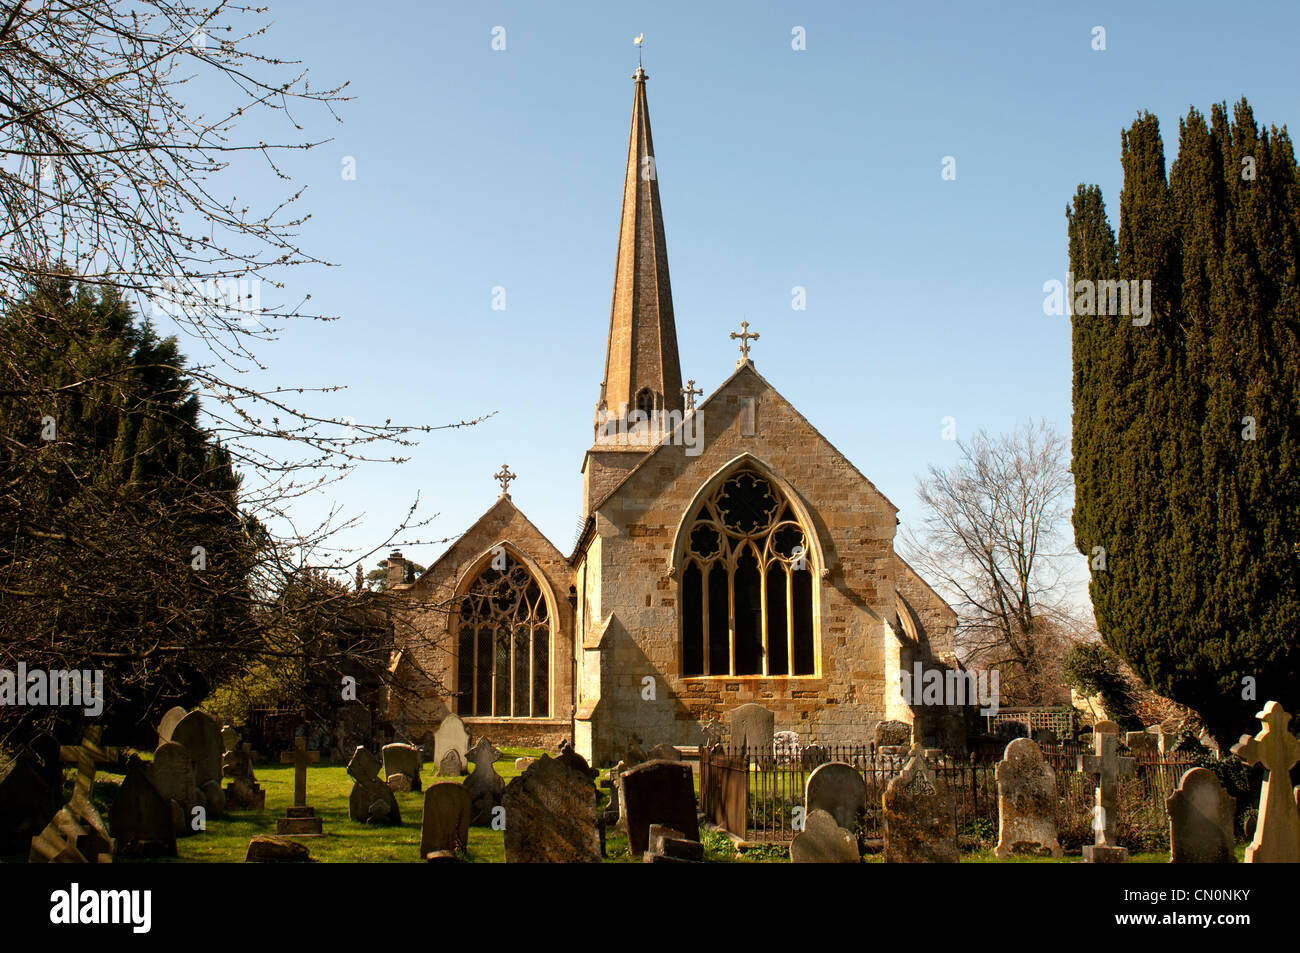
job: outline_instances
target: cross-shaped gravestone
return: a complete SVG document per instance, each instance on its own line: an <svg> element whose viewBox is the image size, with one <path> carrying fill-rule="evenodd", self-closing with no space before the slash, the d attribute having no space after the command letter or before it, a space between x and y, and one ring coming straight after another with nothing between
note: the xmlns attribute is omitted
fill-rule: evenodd
<svg viewBox="0 0 1300 953"><path fill-rule="evenodd" d="M322 820L315 816L314 808L306 805L306 773L308 764L319 762L320 758L319 751L306 751L306 743L304 737L297 737L295 748L292 752L283 752L280 759L282 763L292 763L295 767L295 785L294 804L286 809L286 817L277 819L277 835L320 835L322 831Z"/></svg>
<svg viewBox="0 0 1300 953"><path fill-rule="evenodd" d="M61 746L59 750L59 762L77 765L77 776L72 800L90 803L91 790L96 772L96 763L116 761L119 755L119 749L102 747L99 743L102 729L96 726L87 728L80 746Z"/></svg>
<svg viewBox="0 0 1300 953"><path fill-rule="evenodd" d="M682 389L682 393L685 397L686 401L686 410L695 410L695 397L703 395L703 390L695 387L695 381L692 379L687 381L687 386Z"/></svg>
<svg viewBox="0 0 1300 953"><path fill-rule="evenodd" d="M740 365L749 361L749 341L758 339L760 334L747 332L749 326L747 321L741 321L742 332L730 332L730 339L741 339L740 350L741 356Z"/></svg>
<svg viewBox="0 0 1300 953"><path fill-rule="evenodd" d="M507 464L503 464L501 470L494 474L493 478L499 481L502 486L502 496L508 497L508 487L510 482L517 478L517 474L512 473L509 469Z"/></svg>
<svg viewBox="0 0 1300 953"><path fill-rule="evenodd" d="M1095 835L1094 845L1085 845L1083 849L1084 861L1091 863L1128 861L1128 851L1116 844L1115 826L1117 785L1119 778L1133 773L1137 764L1134 758L1117 756L1118 736L1112 732L1094 730L1094 754L1078 756L1078 771L1097 776L1094 825Z"/></svg>
<svg viewBox="0 0 1300 953"><path fill-rule="evenodd" d="M1256 717L1264 723L1263 729L1255 736L1243 735L1238 743L1232 747L1231 751L1248 764L1261 764L1268 772L1262 787L1254 838L1245 853L1245 862L1251 863L1300 861L1300 815L1297 810L1296 796L1290 782L1289 771L1300 757L1300 742L1289 733L1290 714L1275 701L1269 701Z"/></svg>
<svg viewBox="0 0 1300 953"><path fill-rule="evenodd" d="M299 736L296 740L295 750L291 752L283 752L280 759L282 763L292 763L295 767L294 798L294 807L306 807L306 776L308 763L318 763L321 757L318 751L307 751L305 739Z"/></svg>

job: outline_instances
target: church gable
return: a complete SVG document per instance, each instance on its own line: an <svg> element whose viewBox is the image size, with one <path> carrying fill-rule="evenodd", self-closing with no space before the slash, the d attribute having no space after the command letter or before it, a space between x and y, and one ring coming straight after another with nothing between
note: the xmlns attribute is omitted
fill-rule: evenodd
<svg viewBox="0 0 1300 953"><path fill-rule="evenodd" d="M404 663L390 707L402 716L412 738L435 728L447 714L455 712L476 730L506 732L517 743L556 744L568 735L572 647L571 569L563 555L505 494L413 583L397 589L403 598L394 635ZM498 633L509 630L509 643L499 642Z"/></svg>
<svg viewBox="0 0 1300 953"><path fill-rule="evenodd" d="M898 644L890 624L896 617L898 563L893 552L897 508L745 360L735 374L669 434L594 509L595 522L583 564L599 581L600 622L600 696L603 725L592 725L592 750L615 750L627 740L615 737L609 726L680 744L698 743L698 722L754 700L776 711L778 727L810 732L823 740L861 740L878 720L896 715ZM721 493L732 493L749 485L770 500L771 517L760 539L742 532L731 541L740 547L718 556L688 539L700 512L717 524ZM790 548L802 532L807 571L792 572ZM641 692L647 674L667 684L656 702L646 702ZM740 589L764 595L749 598L740 612Z"/></svg>

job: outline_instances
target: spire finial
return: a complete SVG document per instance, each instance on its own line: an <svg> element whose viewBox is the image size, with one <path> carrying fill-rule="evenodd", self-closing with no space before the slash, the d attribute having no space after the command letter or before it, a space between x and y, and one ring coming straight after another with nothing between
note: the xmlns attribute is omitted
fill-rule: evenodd
<svg viewBox="0 0 1300 953"><path fill-rule="evenodd" d="M752 333L748 332L748 323L746 319L741 322L741 332L730 332L730 339L741 339L740 350L741 358L738 362L738 366L749 362L749 341L758 339L760 335L757 333Z"/></svg>
<svg viewBox="0 0 1300 953"><path fill-rule="evenodd" d="M639 79L644 79L645 75L642 66L641 56L643 44L644 32L634 38L634 44L637 48L638 52L638 66L637 73L633 75Z"/></svg>
<svg viewBox="0 0 1300 953"><path fill-rule="evenodd" d="M501 496L509 498L508 487L510 482L518 476L510 471L507 464L503 464L501 470L494 474L493 478L499 481L502 486L502 491Z"/></svg>
<svg viewBox="0 0 1300 953"><path fill-rule="evenodd" d="M687 387L683 388L682 392L685 397L687 411L694 411L695 407L695 397L704 395L702 389L696 388L694 379L692 379L687 381Z"/></svg>

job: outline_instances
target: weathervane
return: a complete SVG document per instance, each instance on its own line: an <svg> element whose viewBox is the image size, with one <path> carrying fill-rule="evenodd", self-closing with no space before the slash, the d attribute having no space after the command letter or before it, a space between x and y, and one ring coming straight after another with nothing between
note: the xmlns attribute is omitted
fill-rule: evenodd
<svg viewBox="0 0 1300 953"><path fill-rule="evenodd" d="M741 359L738 363L738 365L749 362L749 340L756 340L761 336L757 333L751 333L747 331L749 326L747 321L741 321L742 332L738 333L734 331L730 333L730 339L741 339L740 347Z"/></svg>
<svg viewBox="0 0 1300 953"><path fill-rule="evenodd" d="M502 497L508 497L508 484L518 476L510 471L507 464L503 464L501 470L494 474L493 478L499 481L502 486Z"/></svg>
<svg viewBox="0 0 1300 953"><path fill-rule="evenodd" d="M640 69L642 64L641 61L641 52L642 50L644 33L642 32L638 37L634 38L634 44L638 50L638 69Z"/></svg>

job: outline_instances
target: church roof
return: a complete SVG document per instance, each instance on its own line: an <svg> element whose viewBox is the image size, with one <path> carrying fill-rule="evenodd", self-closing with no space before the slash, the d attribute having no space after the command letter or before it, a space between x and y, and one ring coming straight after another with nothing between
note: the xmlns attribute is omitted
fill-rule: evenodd
<svg viewBox="0 0 1300 953"><path fill-rule="evenodd" d="M414 582L395 588L402 589L411 589L433 573L449 560L478 555L478 552L466 553L462 551L467 540L473 539L475 531L490 520L495 519L507 526L515 516L534 531L551 549L551 556L564 561L564 556L542 531L516 506L508 493L502 493L495 502L440 555L426 569ZM540 556L540 553L530 553L534 556ZM532 547L521 547L522 551Z"/></svg>
<svg viewBox="0 0 1300 953"><path fill-rule="evenodd" d="M621 405L634 408L638 392L646 388L660 396L662 410L682 410L681 375L658 179L646 95L647 74L638 66L634 79L634 101L629 140L605 368L601 400L610 412L617 413Z"/></svg>
<svg viewBox="0 0 1300 953"><path fill-rule="evenodd" d="M752 374L769 390L781 398L810 430L847 463L851 470L897 513L898 508L837 448L765 378L758 372L750 360L742 360L732 374L697 406L695 413L701 413L713 399L717 398L743 373ZM592 514L617 494L628 481L652 460L663 447L674 443L674 434L685 425L685 416L673 431L665 433L662 439L603 497L591 507ZM585 533L579 543L580 547L586 537ZM580 549L575 549L574 558L578 555Z"/></svg>

